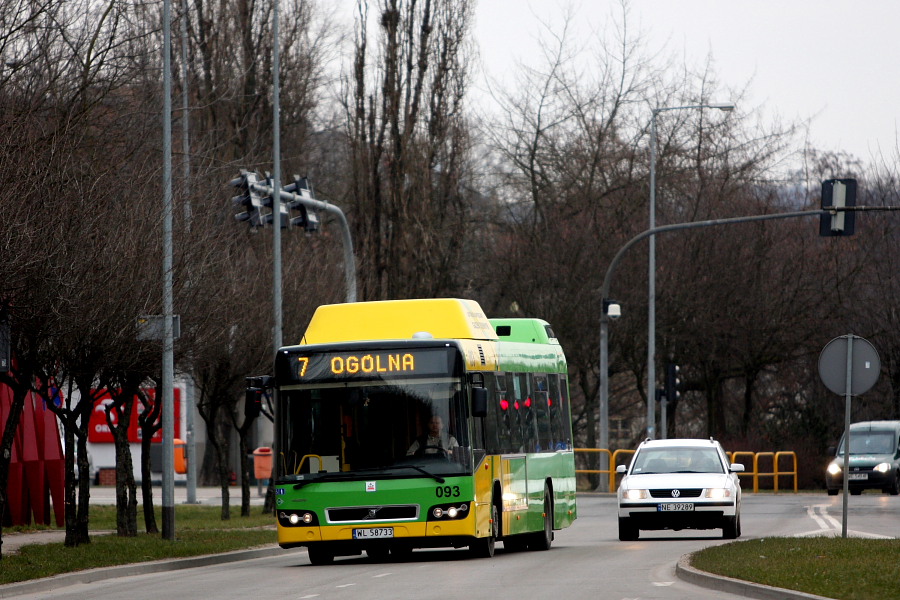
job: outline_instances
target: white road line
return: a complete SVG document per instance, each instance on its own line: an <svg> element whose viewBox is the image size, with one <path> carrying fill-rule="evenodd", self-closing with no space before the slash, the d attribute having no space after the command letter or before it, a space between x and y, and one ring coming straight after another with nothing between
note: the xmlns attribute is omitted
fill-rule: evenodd
<svg viewBox="0 0 900 600"><path fill-rule="evenodd" d="M347 583L349 584L345 584L334 586L337 588L345 588L357 585L354 583Z"/></svg>
<svg viewBox="0 0 900 600"><path fill-rule="evenodd" d="M385 577L393 574L389 572L388 573L384 573L372 576L374 577L372 578L378 578Z"/></svg>
<svg viewBox="0 0 900 600"><path fill-rule="evenodd" d="M795 535L795 537L808 537L820 535L834 536L841 535L843 529L841 521L828 514L828 509L830 505L825 504L807 506L807 514L811 518L819 525L820 529ZM891 539L891 536L848 530L848 537L855 537L875 539Z"/></svg>
<svg viewBox="0 0 900 600"><path fill-rule="evenodd" d="M817 509L822 509L825 505L811 505L806 507L808 516L814 520L819 526L820 530L829 531L831 530L831 528L825 519L824 519L817 514ZM823 511L826 515L827 515L827 511Z"/></svg>

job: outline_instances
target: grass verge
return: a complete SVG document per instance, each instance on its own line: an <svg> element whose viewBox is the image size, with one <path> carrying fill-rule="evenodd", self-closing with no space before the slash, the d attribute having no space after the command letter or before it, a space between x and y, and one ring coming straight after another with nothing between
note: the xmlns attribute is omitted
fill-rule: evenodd
<svg viewBox="0 0 900 600"><path fill-rule="evenodd" d="M899 598L898 583L900 579L900 539L875 539L812 537L808 538L768 538L735 542L702 550L693 555L692 566L701 570L738 579L844 600L859 600Z"/></svg>
<svg viewBox="0 0 900 600"><path fill-rule="evenodd" d="M212 506L177 505L175 509L175 541L164 540L159 534L140 533L137 537L127 538L110 535L91 535L91 543L68 549L61 543L37 544L24 546L15 554L4 554L0 563L0 584L36 579L86 569L174 558L180 558L212 554L269 545L276 542L273 516L260 514L258 507L250 517L240 517L240 507L232 507L232 519L225 521L220 520L221 508ZM115 506L91 506L90 530L94 532L115 531ZM161 511L157 509L157 525L161 528ZM139 524L144 525L139 507Z"/></svg>

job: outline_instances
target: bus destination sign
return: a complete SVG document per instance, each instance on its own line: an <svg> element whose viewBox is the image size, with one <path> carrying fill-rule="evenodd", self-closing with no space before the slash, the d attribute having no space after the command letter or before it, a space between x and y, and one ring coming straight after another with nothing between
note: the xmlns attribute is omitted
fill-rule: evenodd
<svg viewBox="0 0 900 600"><path fill-rule="evenodd" d="M290 356L291 371L295 380L303 382L330 380L398 378L396 377L450 376L453 368L449 360L450 353L444 348L427 348L429 349L365 350L350 352L328 352L309 354L298 353Z"/></svg>

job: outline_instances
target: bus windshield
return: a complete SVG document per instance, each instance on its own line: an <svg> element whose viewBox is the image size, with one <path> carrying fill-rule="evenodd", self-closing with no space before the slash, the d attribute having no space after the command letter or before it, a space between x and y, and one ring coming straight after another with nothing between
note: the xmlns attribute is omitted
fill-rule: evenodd
<svg viewBox="0 0 900 600"><path fill-rule="evenodd" d="M364 478L391 477L428 477L472 472L472 455L464 406L462 381L452 376L423 379L403 379L314 384L291 386L280 390L278 412L279 443L278 476L290 480L314 480L327 474L328 479L353 479L355 473Z"/></svg>

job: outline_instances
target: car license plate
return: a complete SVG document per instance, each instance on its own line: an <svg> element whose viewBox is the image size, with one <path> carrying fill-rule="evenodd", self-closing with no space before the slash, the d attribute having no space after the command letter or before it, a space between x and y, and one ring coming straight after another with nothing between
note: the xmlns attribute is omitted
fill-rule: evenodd
<svg viewBox="0 0 900 600"><path fill-rule="evenodd" d="M849 480L867 480L868 478L868 474L866 473L849 473L848 476Z"/></svg>
<svg viewBox="0 0 900 600"><path fill-rule="evenodd" d="M664 503L662 504L658 504L658 512L679 511L694 511L694 503Z"/></svg>
<svg viewBox="0 0 900 600"><path fill-rule="evenodd" d="M394 532L392 527L381 527L379 528L365 528L353 529L353 539L371 539L394 538Z"/></svg>

